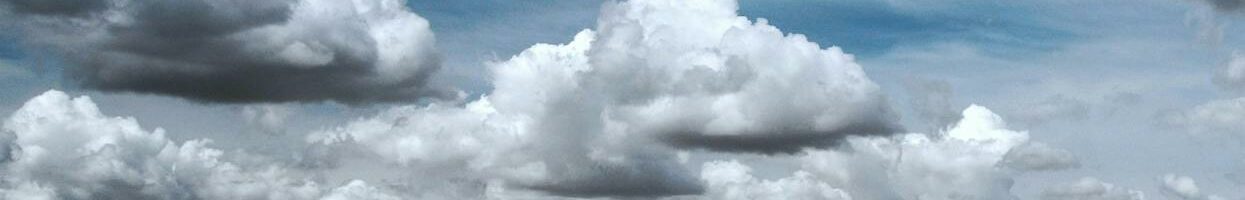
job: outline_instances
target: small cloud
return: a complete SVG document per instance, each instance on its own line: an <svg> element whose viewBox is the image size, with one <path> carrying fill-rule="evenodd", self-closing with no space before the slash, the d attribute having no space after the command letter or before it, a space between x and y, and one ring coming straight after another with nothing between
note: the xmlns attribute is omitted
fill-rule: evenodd
<svg viewBox="0 0 1245 200"><path fill-rule="evenodd" d="M1031 142L1026 144L1015 147L1006 154L1000 164L1002 166L1014 169L1030 171L1039 171L1062 170L1080 167L1079 159L1071 152L1063 149L1051 147L1043 143Z"/></svg>
<svg viewBox="0 0 1245 200"><path fill-rule="evenodd" d="M1142 200L1146 199L1144 193L1140 191L1116 186L1112 184L1103 182L1093 177L1085 177L1073 182L1060 184L1048 187L1041 193L1041 200Z"/></svg>

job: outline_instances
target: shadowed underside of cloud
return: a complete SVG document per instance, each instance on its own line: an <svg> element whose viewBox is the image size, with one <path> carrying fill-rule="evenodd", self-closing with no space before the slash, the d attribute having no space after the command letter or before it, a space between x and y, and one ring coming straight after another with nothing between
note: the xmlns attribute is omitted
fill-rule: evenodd
<svg viewBox="0 0 1245 200"><path fill-rule="evenodd" d="M1241 11L1245 6L1245 0L1200 0L1207 3L1213 7L1218 11L1225 12L1230 12Z"/></svg>
<svg viewBox="0 0 1245 200"><path fill-rule="evenodd" d="M3 22L21 28L28 42L57 50L75 65L68 72L84 86L101 90L173 95L200 101L219 102L278 102L331 100L351 104L378 102L410 101L427 96L448 96L447 92L426 88L424 81L439 67L439 58L434 47L434 37L426 20L409 11L401 0L338 1L316 0L208 1L201 0L179 1L62 0L48 1L4 0L0 6L10 11Z"/></svg>
<svg viewBox="0 0 1245 200"><path fill-rule="evenodd" d="M828 132L818 132L806 130L798 130L786 131L780 130L773 133L744 133L733 135L714 135L695 132L678 132L666 134L659 136L664 143L681 148L698 148L712 151L746 153L779 154L796 154L808 148L826 148L840 145L847 136L884 136L904 131L891 124L854 124L850 126Z"/></svg>
<svg viewBox="0 0 1245 200"><path fill-rule="evenodd" d="M7 3L14 8L14 11L22 13L48 15L52 15L75 16L97 11L107 8L108 2L99 0L6 0Z"/></svg>
<svg viewBox="0 0 1245 200"><path fill-rule="evenodd" d="M703 193L705 189L692 177L681 170L682 167L669 162L654 162L650 163L638 163L627 166L604 164L598 164L582 176L564 181L555 181L551 183L528 187L532 189L539 190L562 196L577 197L643 197L652 198L679 195L693 195Z"/></svg>

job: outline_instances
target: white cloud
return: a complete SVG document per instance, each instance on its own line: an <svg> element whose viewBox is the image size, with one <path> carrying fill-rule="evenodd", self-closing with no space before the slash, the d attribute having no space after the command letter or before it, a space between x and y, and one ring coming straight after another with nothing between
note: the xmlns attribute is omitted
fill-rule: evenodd
<svg viewBox="0 0 1245 200"><path fill-rule="evenodd" d="M973 105L962 112L963 119L946 131L936 136L916 133L903 135L897 138L863 137L849 140L850 151L819 150L810 152L802 158L804 169L834 187L843 189L854 198L861 199L1016 199L1009 191L1013 181L1007 171L997 167L1011 149L1028 141L1028 132L1008 130L1000 117L984 107Z"/></svg>
<svg viewBox="0 0 1245 200"><path fill-rule="evenodd" d="M1240 98L1211 101L1168 117L1168 122L1186 128L1191 134L1204 135L1208 134L1217 135L1227 135L1233 137L1245 137L1245 135L1240 135L1239 130L1245 130L1245 110L1245 97Z"/></svg>
<svg viewBox="0 0 1245 200"><path fill-rule="evenodd" d="M4 197L4 199L13 199L36 200L49 200L60 199L52 188L45 187L33 182L22 182L15 186L10 186L0 187L0 197ZM7 184L13 184L12 182Z"/></svg>
<svg viewBox="0 0 1245 200"><path fill-rule="evenodd" d="M1172 174L1167 174L1160 177L1159 178L1164 193L1184 200L1224 200L1224 198L1214 195L1203 194L1195 181L1191 177Z"/></svg>
<svg viewBox="0 0 1245 200"><path fill-rule="evenodd" d="M761 180L751 174L751 168L736 161L717 161L705 163L701 171L701 179L705 182L707 189L704 199L731 200L848 200L853 198L841 190L833 188L828 184L815 179L810 173L802 171L795 172L792 176L774 180Z"/></svg>
<svg viewBox="0 0 1245 200"><path fill-rule="evenodd" d="M306 199L319 194L317 183L286 175L286 171L277 166L242 166L222 160L223 151L204 147L211 141L193 140L179 145L166 139L162 129L143 130L133 118L109 117L102 114L88 97L71 98L60 91L49 91L29 101L4 123L4 130L15 134L13 160L4 165L5 181L16 185L18 191L52 190L61 197L75 199L102 198L159 198L168 199L191 198L214 199Z"/></svg>
<svg viewBox="0 0 1245 200"><path fill-rule="evenodd" d="M1238 90L1245 89L1245 53L1238 53L1233 54L1231 58L1218 73L1215 74L1214 81L1217 84L1223 87L1233 90Z"/></svg>
<svg viewBox="0 0 1245 200"><path fill-rule="evenodd" d="M401 198L388 194L380 189L369 185L365 182L357 180L353 180L346 184L330 191L329 194L325 195L321 200L399 200Z"/></svg>
<svg viewBox="0 0 1245 200"><path fill-rule="evenodd" d="M736 14L738 4L731 0L666 1L639 0L607 3L596 30L585 30L565 45L538 44L505 61L490 64L495 89L490 95L458 107L453 101L424 107L401 107L339 127L320 131L307 139L313 143L342 148L358 148L396 164L421 168L433 166L450 174L471 174L466 178L484 185L494 180L564 196L643 196L699 193L703 190L686 168L678 165L672 148L701 149L731 152L794 153L806 148L827 148L849 135L888 135L897 130L894 118L878 89L851 57L836 47L824 48L797 34L786 35L764 21L754 22Z"/></svg>
<svg viewBox="0 0 1245 200"><path fill-rule="evenodd" d="M166 138L164 129L145 130L134 118L114 117L103 115L89 97L72 98L63 92L52 90L33 98L4 121L2 132L12 134L0 141L10 150L11 159L2 160L0 170L4 175L0 181L0 195L8 199L275 199L311 199L320 197L324 189L310 177L303 177L279 164L259 162L238 163L229 161L230 155L220 150L207 147L209 140L192 140L179 144ZM358 195L380 191L358 182L353 182L332 192L331 196ZM247 157L241 151L232 156Z"/></svg>
<svg viewBox="0 0 1245 200"><path fill-rule="evenodd" d="M1041 193L1041 199L1046 200L1145 200L1145 195L1140 191L1119 187L1109 183L1105 183L1093 177L1085 177L1074 182L1066 183L1049 187Z"/></svg>
<svg viewBox="0 0 1245 200"><path fill-rule="evenodd" d="M291 115L295 114L295 110L288 105L272 104L263 104L261 105L248 105L241 108L240 114L245 122L256 131L266 134L282 134L285 132L286 122Z"/></svg>

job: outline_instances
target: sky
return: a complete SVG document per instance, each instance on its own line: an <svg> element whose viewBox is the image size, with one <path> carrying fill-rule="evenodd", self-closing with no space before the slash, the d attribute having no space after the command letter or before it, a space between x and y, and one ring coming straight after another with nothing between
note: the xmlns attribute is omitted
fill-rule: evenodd
<svg viewBox="0 0 1245 200"><path fill-rule="evenodd" d="M0 157L0 199L859 199L1210 200L1245 199L1245 29L1245 1L1235 0L739 0L515 1L359 0L161 1L139 0L0 0Z"/></svg>

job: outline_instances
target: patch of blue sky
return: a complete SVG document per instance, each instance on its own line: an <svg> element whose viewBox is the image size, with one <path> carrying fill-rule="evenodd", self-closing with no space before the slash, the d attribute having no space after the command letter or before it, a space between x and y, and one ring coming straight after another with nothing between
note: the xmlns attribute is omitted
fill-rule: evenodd
<svg viewBox="0 0 1245 200"><path fill-rule="evenodd" d="M0 34L0 59L7 60L15 60L23 58L26 56L25 52L20 47L18 38L16 36L8 34Z"/></svg>
<svg viewBox="0 0 1245 200"><path fill-rule="evenodd" d="M879 56L899 46L951 42L966 43L982 47L986 54L1006 57L1034 52L1049 51L1076 37L1071 32L1044 26L1033 19L1036 9L994 2L965 1L960 3L973 5L967 6L923 7L919 5L907 7L877 0L848 0L840 1L818 0L742 0L741 5L741 14L754 18L763 18L786 32L804 34L811 40L825 46L840 46L847 52L866 58Z"/></svg>

